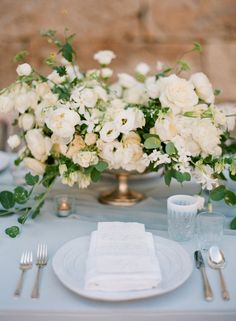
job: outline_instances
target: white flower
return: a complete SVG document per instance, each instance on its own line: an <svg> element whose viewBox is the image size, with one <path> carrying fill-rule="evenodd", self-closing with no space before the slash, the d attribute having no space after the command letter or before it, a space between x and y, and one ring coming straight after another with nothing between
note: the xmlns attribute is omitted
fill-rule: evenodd
<svg viewBox="0 0 236 321"><path fill-rule="evenodd" d="M45 121L48 127L48 128L52 130L54 134L60 137L72 137L75 131L75 126L80 123L80 117L78 113L74 111L64 107L61 107L48 113L47 117L46 117Z"/></svg>
<svg viewBox="0 0 236 321"><path fill-rule="evenodd" d="M227 129L230 131L234 130L236 121L236 105L231 103L222 103L224 104L216 105L218 106L215 108L219 108L219 110L223 112L226 118L226 121Z"/></svg>
<svg viewBox="0 0 236 321"><path fill-rule="evenodd" d="M67 166L64 164L60 164L59 166L59 170L60 176L62 176L66 173L64 172L67 172L68 169Z"/></svg>
<svg viewBox="0 0 236 321"><path fill-rule="evenodd" d="M81 167L86 168L90 166L95 165L97 164L99 160L97 156L96 152L84 151L80 151L74 155L73 156L73 162L80 165Z"/></svg>
<svg viewBox="0 0 236 321"><path fill-rule="evenodd" d="M159 151L155 150L148 156L151 162L155 162L154 167L156 167L162 164L166 164L171 163L171 160L168 154L163 154Z"/></svg>
<svg viewBox="0 0 236 321"><path fill-rule="evenodd" d="M203 189L211 190L217 186L218 184L218 180L212 177L212 176L214 172L212 168L208 165L202 165L201 168L197 168L193 171L192 176L196 179L197 183L201 184Z"/></svg>
<svg viewBox="0 0 236 321"><path fill-rule="evenodd" d="M91 181L91 179L89 175L86 175L80 172L78 172L78 184L79 188L83 189L88 187L90 185Z"/></svg>
<svg viewBox="0 0 236 321"><path fill-rule="evenodd" d="M23 128L24 131L27 131L33 128L35 123L35 119L34 115L29 113L24 113L26 114L22 114L19 118L18 123L20 128Z"/></svg>
<svg viewBox="0 0 236 321"><path fill-rule="evenodd" d="M96 92L94 90L87 88L80 87L76 87L72 92L71 97L75 102L79 103L79 104L83 111L83 107L93 108L96 104L97 100L98 97Z"/></svg>
<svg viewBox="0 0 236 321"><path fill-rule="evenodd" d="M120 133L116 128L116 127L115 123L111 122L106 122L108 123L105 123L100 132L100 137L103 141L108 143L113 141L118 137Z"/></svg>
<svg viewBox="0 0 236 321"><path fill-rule="evenodd" d="M11 149L13 149L19 146L21 142L20 138L19 136L15 134L15 135L10 136L7 141L7 142Z"/></svg>
<svg viewBox="0 0 236 321"><path fill-rule="evenodd" d="M76 78L78 79L82 79L83 77L82 73L80 73L79 68L80 67L76 66L67 65L66 68L66 73L68 78L72 81Z"/></svg>
<svg viewBox="0 0 236 321"><path fill-rule="evenodd" d="M128 89L125 89L123 95L124 100L128 103L135 104L140 104L146 102L144 101L148 99L145 94L145 88L143 84L138 84Z"/></svg>
<svg viewBox="0 0 236 321"><path fill-rule="evenodd" d="M139 74L146 76L150 70L149 64L148 66L146 63L142 62L140 63L136 66L135 71Z"/></svg>
<svg viewBox="0 0 236 321"><path fill-rule="evenodd" d="M121 86L125 88L130 88L136 85L137 83L137 82L134 77L133 77L130 75L126 73L121 73L117 75L119 76L118 77L119 81L118 81Z"/></svg>
<svg viewBox="0 0 236 321"><path fill-rule="evenodd" d="M87 127L87 132L90 133L94 130L95 125L97 125L98 124L101 117L100 111L96 109L92 109L92 111L91 113L87 112L85 112L84 116L85 120L84 120L80 123L85 124L89 127Z"/></svg>
<svg viewBox="0 0 236 321"><path fill-rule="evenodd" d="M136 108L129 108L118 113L115 118L114 121L116 127L119 132L122 133L126 134L130 131L139 127L143 127L143 126L145 123L144 116L142 112Z"/></svg>
<svg viewBox="0 0 236 321"><path fill-rule="evenodd" d="M154 99L159 97L161 92L161 88L160 84L161 82L156 80L155 77L150 77L146 79L145 84L148 97Z"/></svg>
<svg viewBox="0 0 236 321"><path fill-rule="evenodd" d="M113 98L121 98L122 94L122 90L123 90L121 85L117 82L115 83L111 85L110 84L109 90L110 88L110 96Z"/></svg>
<svg viewBox="0 0 236 321"><path fill-rule="evenodd" d="M24 165L29 169L33 171L34 173L39 175L43 175L46 167L46 165L39 161L35 159L30 157L26 157L25 159L24 157Z"/></svg>
<svg viewBox="0 0 236 321"><path fill-rule="evenodd" d="M51 86L50 82L55 83L55 84L59 84L65 81L66 79L66 77L64 76L60 76L57 72L56 70L53 70L51 74L48 75L47 79L50 81L49 83Z"/></svg>
<svg viewBox="0 0 236 321"><path fill-rule="evenodd" d="M207 77L204 73L200 72L193 74L190 78L190 80L194 86L199 97L203 100L208 103L214 103L215 98L213 90L212 85Z"/></svg>
<svg viewBox="0 0 236 321"><path fill-rule="evenodd" d="M187 110L198 103L198 97L194 91L194 87L191 82L188 82L187 80L180 78L175 75L170 75L172 76L166 77L165 87L160 96L160 101L163 107L170 107L175 114L176 114L182 111Z"/></svg>
<svg viewBox="0 0 236 321"><path fill-rule="evenodd" d="M124 135L123 134L122 140L124 147L126 147L131 144L135 145L136 143L136 145L140 145L141 141L141 139L139 135L135 132L134 131L130 131L128 134Z"/></svg>
<svg viewBox="0 0 236 321"><path fill-rule="evenodd" d="M108 143L107 143L102 146L101 157L108 162L110 170L111 169L118 169L121 167L123 160L123 147L121 143L116 140L115 141Z"/></svg>
<svg viewBox="0 0 236 321"><path fill-rule="evenodd" d="M41 129L31 129L26 133L25 138L27 145L30 150L33 157L42 162L46 160L48 157L52 146L52 142L50 138L49 137L45 137L42 132Z"/></svg>
<svg viewBox="0 0 236 321"><path fill-rule="evenodd" d="M85 136L85 141L86 145L90 145L88 146L95 144L97 139L97 135L96 134L91 132L92 133L87 133Z"/></svg>
<svg viewBox="0 0 236 321"><path fill-rule="evenodd" d="M136 108L132 108L133 113L134 111L135 116L134 129L141 128L145 126L145 118L143 113L140 109Z"/></svg>
<svg viewBox="0 0 236 321"><path fill-rule="evenodd" d="M67 176L62 176L62 181L61 179L62 184L68 185L68 186L72 187L78 180L78 171L76 171L69 173L69 175Z"/></svg>
<svg viewBox="0 0 236 321"><path fill-rule="evenodd" d="M128 165L137 161L142 157L143 151L141 146L136 144L130 144L126 147L124 147L123 152L122 166L125 168L124 165ZM126 169L128 169L127 166Z"/></svg>
<svg viewBox="0 0 236 321"><path fill-rule="evenodd" d="M169 141L173 139L176 136L177 132L177 128L176 128L174 119L170 117L167 117L163 119L157 119L156 123L155 124L155 133L159 136L162 141Z"/></svg>
<svg viewBox="0 0 236 321"><path fill-rule="evenodd" d="M27 92L16 95L15 100L15 107L18 112L23 113L29 108L35 109L36 105L37 107L38 98L35 92L31 91L29 91Z"/></svg>
<svg viewBox="0 0 236 321"><path fill-rule="evenodd" d="M32 71L32 67L27 63L22 64L18 65L17 69L16 70L17 74L20 76L28 76L30 75Z"/></svg>
<svg viewBox="0 0 236 321"><path fill-rule="evenodd" d="M95 86L94 88L94 92L96 93L98 99L100 99L104 101L105 103L108 99L108 96L106 91L103 87L99 86Z"/></svg>
<svg viewBox="0 0 236 321"><path fill-rule="evenodd" d="M116 56L113 51L108 50L104 50L102 51L98 51L98 52L94 54L94 59L100 63L102 65L109 65L111 63L112 59L116 58Z"/></svg>
<svg viewBox="0 0 236 321"><path fill-rule="evenodd" d="M0 98L0 113L6 113L10 112L13 108L14 107L13 100L12 101L11 97L5 95L1 95Z"/></svg>
<svg viewBox="0 0 236 321"><path fill-rule="evenodd" d="M113 70L109 68L102 68L101 71L101 77L105 79L110 78L112 76L113 72Z"/></svg>

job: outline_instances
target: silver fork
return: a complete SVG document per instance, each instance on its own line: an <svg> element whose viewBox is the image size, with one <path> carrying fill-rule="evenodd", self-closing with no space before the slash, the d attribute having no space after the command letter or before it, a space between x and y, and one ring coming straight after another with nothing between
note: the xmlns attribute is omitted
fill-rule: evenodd
<svg viewBox="0 0 236 321"><path fill-rule="evenodd" d="M45 244L38 244L37 251L37 259L36 264L38 267L37 273L34 285L32 290L31 297L32 298L38 298L39 296L40 275L42 273L40 273L42 268L47 265L48 254L47 253L47 245Z"/></svg>
<svg viewBox="0 0 236 321"><path fill-rule="evenodd" d="M33 256L32 251L26 251L22 253L20 260L20 265L19 267L21 271L21 274L17 284L16 289L14 293L15 296L20 296L23 285L23 280L25 271L32 268L33 258Z"/></svg>

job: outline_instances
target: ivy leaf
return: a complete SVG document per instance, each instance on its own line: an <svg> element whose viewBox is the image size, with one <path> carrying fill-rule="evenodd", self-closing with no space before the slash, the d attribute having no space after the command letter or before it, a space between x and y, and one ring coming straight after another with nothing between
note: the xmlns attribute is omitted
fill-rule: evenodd
<svg viewBox="0 0 236 321"><path fill-rule="evenodd" d="M165 184L169 186L171 182L173 175L173 171L171 170L167 170L164 175Z"/></svg>
<svg viewBox="0 0 236 321"><path fill-rule="evenodd" d="M93 182L98 182L101 176L101 172L97 170L95 169L97 168L94 168L91 173L91 178Z"/></svg>
<svg viewBox="0 0 236 321"><path fill-rule="evenodd" d="M25 180L27 184L28 185L33 186L39 182L39 177L38 175L34 176L30 173L27 173L25 176Z"/></svg>
<svg viewBox="0 0 236 321"><path fill-rule="evenodd" d="M28 51L24 50L22 51L21 51L15 55L14 60L16 62L20 62L24 61L29 54Z"/></svg>
<svg viewBox="0 0 236 321"><path fill-rule="evenodd" d="M176 150L174 144L171 142L169 142L166 146L166 152L168 155L172 155L176 153Z"/></svg>
<svg viewBox="0 0 236 321"><path fill-rule="evenodd" d="M230 228L234 230L236 230L236 216L230 223Z"/></svg>
<svg viewBox="0 0 236 321"><path fill-rule="evenodd" d="M146 139L144 143L144 147L147 149L154 149L160 147L160 140L156 137L150 137Z"/></svg>
<svg viewBox="0 0 236 321"><path fill-rule="evenodd" d="M182 183L184 181L184 177L182 173L177 171L175 171L173 176L174 176L176 180L180 183Z"/></svg>
<svg viewBox="0 0 236 321"><path fill-rule="evenodd" d="M19 186L14 189L14 198L16 203L21 204L25 204L28 199L28 191L24 188L20 186Z"/></svg>
<svg viewBox="0 0 236 321"><path fill-rule="evenodd" d="M71 45L71 43L70 45L67 41L60 50L59 52L63 54L62 55L67 61L71 62L73 61L73 57L74 51Z"/></svg>
<svg viewBox="0 0 236 321"><path fill-rule="evenodd" d="M5 232L6 234L11 237L14 238L19 234L20 234L20 230L18 226L12 226L8 228L5 230Z"/></svg>
<svg viewBox="0 0 236 321"><path fill-rule="evenodd" d="M224 185L221 185L217 187L211 191L209 195L212 200L215 201L219 201L223 199L226 195L227 190L226 189Z"/></svg>
<svg viewBox="0 0 236 321"><path fill-rule="evenodd" d="M105 171L108 167L108 166L107 162L103 161L100 161L99 163L95 165L96 170L100 172L101 172Z"/></svg>
<svg viewBox="0 0 236 321"><path fill-rule="evenodd" d="M24 214L20 216L17 221L21 224L24 224L26 221L28 217L28 215L26 214Z"/></svg>
<svg viewBox="0 0 236 321"><path fill-rule="evenodd" d="M191 181L191 175L187 172L181 174L183 174L183 180L186 181Z"/></svg>
<svg viewBox="0 0 236 321"><path fill-rule="evenodd" d="M53 68L59 75L61 77L67 74L66 69L66 67L64 66L57 66Z"/></svg>
<svg viewBox="0 0 236 321"><path fill-rule="evenodd" d="M14 207L15 203L14 194L12 192L8 191L2 191L0 194L0 201L2 205L5 209L9 209Z"/></svg>
<svg viewBox="0 0 236 321"><path fill-rule="evenodd" d="M236 194L233 192L229 190L226 190L226 194L225 195L224 200L227 205L232 206L236 205Z"/></svg>
<svg viewBox="0 0 236 321"><path fill-rule="evenodd" d="M193 45L194 45L193 50L194 51L202 52L203 50L202 45L198 42L194 42Z"/></svg>

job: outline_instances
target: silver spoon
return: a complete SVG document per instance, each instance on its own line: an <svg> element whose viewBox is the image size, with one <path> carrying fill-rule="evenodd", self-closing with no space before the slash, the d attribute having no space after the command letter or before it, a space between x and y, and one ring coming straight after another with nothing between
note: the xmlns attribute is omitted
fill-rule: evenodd
<svg viewBox="0 0 236 321"><path fill-rule="evenodd" d="M218 269L219 272L221 289L222 297L225 300L230 300L230 295L227 289L223 275L221 268L222 269L223 269L225 265L225 258L223 252L216 246L211 246L208 252L208 265L214 269Z"/></svg>

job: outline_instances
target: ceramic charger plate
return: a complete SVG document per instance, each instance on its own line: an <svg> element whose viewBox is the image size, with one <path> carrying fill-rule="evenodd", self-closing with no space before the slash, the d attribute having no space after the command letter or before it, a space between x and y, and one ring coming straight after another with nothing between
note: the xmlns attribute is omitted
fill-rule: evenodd
<svg viewBox="0 0 236 321"><path fill-rule="evenodd" d="M164 294L174 290L183 284L188 279L192 272L193 265L189 255L182 246L175 242L158 236L154 236L154 240L157 256L160 264L162 275L162 281L158 287L146 290L115 292L93 291L84 289L84 284L86 268L86 263L90 240L90 236L85 236L74 239L63 245L54 255L52 263L53 269L56 275L65 287L74 292L84 297L91 299L105 301L110 301L114 302L119 301L126 301L146 298Z"/></svg>

